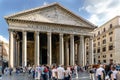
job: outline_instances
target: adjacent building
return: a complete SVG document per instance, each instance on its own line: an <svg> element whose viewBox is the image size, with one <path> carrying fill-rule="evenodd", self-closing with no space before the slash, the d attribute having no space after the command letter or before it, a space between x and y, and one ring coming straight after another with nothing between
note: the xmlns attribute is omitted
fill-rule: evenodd
<svg viewBox="0 0 120 80"><path fill-rule="evenodd" d="M6 62L9 60L9 44L1 40L0 41L0 60L2 60Z"/></svg>
<svg viewBox="0 0 120 80"><path fill-rule="evenodd" d="M94 35L93 44L94 60L94 63L109 63L109 61L114 61L115 63L119 63L120 61L120 16L118 16L110 20L101 26L97 28L93 31Z"/></svg>
<svg viewBox="0 0 120 80"><path fill-rule="evenodd" d="M12 67L21 65L22 66L26 66L29 64L33 65L33 64L37 65L42 64L48 64L50 65L54 63L58 64L69 65L74 65L75 63L79 64L83 66L86 64L86 52L85 45L86 39L89 39L89 56L88 60L90 64L93 64L93 55L92 38L93 36L91 32L97 27L91 23L83 18L74 14L74 13L65 8L59 4L58 3L54 3L52 4L44 5L44 6L28 10L24 11L8 16L5 17L9 27L9 54L9 65Z"/></svg>

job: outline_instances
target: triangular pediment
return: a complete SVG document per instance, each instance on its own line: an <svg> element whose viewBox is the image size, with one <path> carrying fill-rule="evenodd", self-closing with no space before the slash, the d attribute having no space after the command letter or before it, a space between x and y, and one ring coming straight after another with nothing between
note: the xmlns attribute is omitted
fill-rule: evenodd
<svg viewBox="0 0 120 80"><path fill-rule="evenodd" d="M24 20L42 22L52 23L63 24L72 25L79 26L92 27L92 28L96 26L92 24L88 21L76 15L70 11L63 7L57 3L55 3L53 4L47 5L42 7L33 9L18 13L17 14L6 17L7 18L15 19L20 20Z"/></svg>

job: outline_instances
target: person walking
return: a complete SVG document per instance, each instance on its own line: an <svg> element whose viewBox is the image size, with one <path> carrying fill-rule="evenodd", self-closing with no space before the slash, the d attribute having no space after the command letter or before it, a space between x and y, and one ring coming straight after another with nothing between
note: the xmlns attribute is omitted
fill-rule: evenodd
<svg viewBox="0 0 120 80"><path fill-rule="evenodd" d="M90 69L89 74L90 72L90 78L91 80L95 80L94 76L95 72L95 67L92 65L90 65Z"/></svg>

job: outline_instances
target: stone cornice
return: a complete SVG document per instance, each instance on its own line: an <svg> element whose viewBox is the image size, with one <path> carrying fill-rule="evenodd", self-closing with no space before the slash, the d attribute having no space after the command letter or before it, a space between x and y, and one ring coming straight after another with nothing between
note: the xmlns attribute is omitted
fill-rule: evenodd
<svg viewBox="0 0 120 80"><path fill-rule="evenodd" d="M13 22L23 23L27 23L30 24L28 23L35 24L39 24L52 25L57 25L64 26L75 27L87 29L92 29L90 30L96 29L94 27L84 26L71 25L67 24L54 23L50 22L46 22L36 21L26 20L14 19L7 19L8 23L11 24Z"/></svg>
<svg viewBox="0 0 120 80"><path fill-rule="evenodd" d="M76 27L71 26L73 27L68 26L54 25L39 24L38 25L34 24L24 24L20 23L22 24L10 24L9 26L9 30L18 31L22 31L20 32L24 31L33 32L37 31L45 33L47 32L58 33L69 34L82 35L80 34L85 35L92 36L92 33L90 33L92 30L79 27L80 28Z"/></svg>

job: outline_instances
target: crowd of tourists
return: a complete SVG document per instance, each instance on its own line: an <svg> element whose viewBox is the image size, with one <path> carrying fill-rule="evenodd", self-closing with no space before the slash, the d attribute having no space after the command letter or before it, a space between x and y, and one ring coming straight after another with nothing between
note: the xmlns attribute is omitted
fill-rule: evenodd
<svg viewBox="0 0 120 80"><path fill-rule="evenodd" d="M90 68L89 73L90 71L90 79L93 80L120 80L120 64L114 64L112 60L109 64L103 64L91 65Z"/></svg>
<svg viewBox="0 0 120 80"><path fill-rule="evenodd" d="M78 79L78 74L83 72L85 71L89 73L90 75L90 80L120 80L120 64L114 64L113 62L109 62L111 63L107 65L108 64L99 64L91 65L87 65L83 67L80 66L75 64L76 65L70 66L66 66L60 65L58 66L54 64L50 66L48 65L40 65L42 66L36 65L30 66L30 65L27 67L16 67L15 69L6 67L4 70L4 73L3 74L7 75L5 76L9 75L11 76L13 71L14 72L17 74L21 74L22 72L23 76L25 74L29 75L27 76L30 77L36 80L72 80L72 76L76 76L74 77Z"/></svg>
<svg viewBox="0 0 120 80"><path fill-rule="evenodd" d="M17 74L22 74L20 73L25 74L27 73L29 78L30 75L33 79L38 80L72 80L72 78L73 74L76 78L78 78L78 74L81 70L81 73L83 71L82 67L79 66L75 64L76 65L70 66L65 66L61 65L57 66L54 64L50 66L48 65L42 65L40 66L36 65L30 66L30 65L27 67L17 67L14 69L6 67L4 71L4 73L6 76L9 75L11 76L13 71L14 72Z"/></svg>

